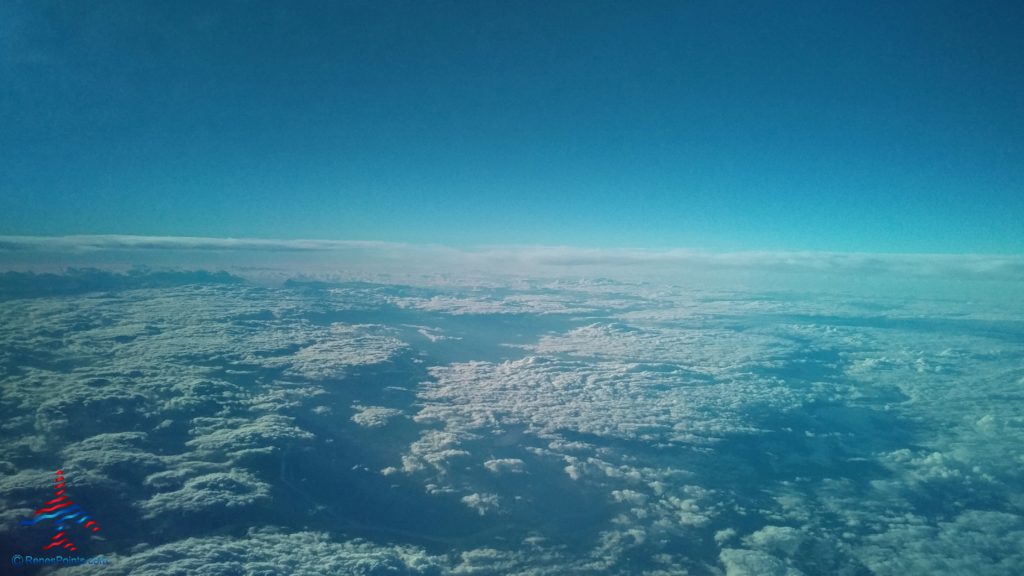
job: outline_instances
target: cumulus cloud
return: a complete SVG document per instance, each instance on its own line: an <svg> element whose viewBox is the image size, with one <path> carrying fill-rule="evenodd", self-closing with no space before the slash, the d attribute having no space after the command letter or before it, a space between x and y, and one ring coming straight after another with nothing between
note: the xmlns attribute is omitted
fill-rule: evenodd
<svg viewBox="0 0 1024 576"><path fill-rule="evenodd" d="M113 556L109 565L95 568L75 568L74 572L142 576L174 574L294 574L300 576L310 576L326 574L363 574L367 575L406 574L436 575L444 573L446 558L431 555L416 547L396 545L378 545L363 540L335 541L325 533L309 531L288 531L278 528L252 528L245 537L217 536L183 539L129 554Z"/></svg>
<svg viewBox="0 0 1024 576"><path fill-rule="evenodd" d="M547 574L584 573L704 574L1015 573L1024 565L1024 498L1020 493L1024 433L1020 304L856 293L847 296L690 288L637 281L532 279L483 283L450 278L433 287L299 284L275 288L207 281L68 296L0 300L0 503L11 521L37 503L55 465L66 465L87 499L108 503L148 529L101 542L117 559L104 573L225 572ZM426 509L448 533L397 524L385 505L371 519L333 499L350 488L369 502L390 501L403 512ZM231 518L251 524L299 523L251 532L248 539L211 532L209 521L178 528L160 518L218 516L236 535L244 532ZM417 547L382 543L435 539L451 552L437 557ZM483 330L478 314L495 314L515 330ZM602 260L597 253L580 263L542 264L582 269ZM827 265L877 274L843 259ZM633 270L632 256L603 265ZM377 542L338 539L340 533L373 537ZM797 258L791 271L814 267ZM331 462L320 477L317 457ZM316 247L287 255L329 252ZM471 537L454 528L462 518ZM348 436L374 439L356 446Z"/></svg>
<svg viewBox="0 0 1024 576"><path fill-rule="evenodd" d="M165 459L150 452L152 445L148 443L146 434L137 432L121 432L96 435L70 445L63 450L65 466L81 471L86 475L98 475L125 481L141 478L154 471L163 467Z"/></svg>
<svg viewBox="0 0 1024 576"><path fill-rule="evenodd" d="M895 522L884 532L871 536L858 553L870 570L881 576L895 576L903 574L959 574L998 575L1018 572L1024 563L1024 516L994 511L968 510L951 520L932 523L923 518L911 517Z"/></svg>
<svg viewBox="0 0 1024 576"><path fill-rule="evenodd" d="M133 269L120 273L93 268L65 269L60 274L11 271L0 272L0 299L31 298L77 295L81 294L151 288L164 288L203 283L208 284L237 284L243 282L242 278L223 272L212 272L200 270L166 270L156 271L145 269Z"/></svg>
<svg viewBox="0 0 1024 576"><path fill-rule="evenodd" d="M485 431L519 423L536 435L558 439L562 430L655 442L688 442L713 439L719 435L755 432L739 410L746 406L771 406L781 409L799 404L800 400L788 388L771 379L755 379L714 382L695 377L688 370L669 367L650 369L646 366L619 362L583 362L531 356L520 360L497 363L477 362L461 363L430 369L436 381L424 384L419 395L425 405L414 418L421 423L442 423L451 431Z"/></svg>
<svg viewBox="0 0 1024 576"><path fill-rule="evenodd" d="M270 453L289 441L311 439L312 434L294 425L291 418L276 414L267 414L254 419L236 418L197 418L192 421L192 439L185 444L200 451L233 458L238 458L252 454Z"/></svg>
<svg viewBox="0 0 1024 576"><path fill-rule="evenodd" d="M401 415L403 411L395 409L377 406L368 406L356 405L352 407L358 412L350 418L361 426L371 428L377 428L385 426L391 419Z"/></svg>
<svg viewBox="0 0 1024 576"><path fill-rule="evenodd" d="M780 559L763 552L748 550L727 548L722 550L720 557L726 571L726 576L801 576L803 572L788 566Z"/></svg>
<svg viewBox="0 0 1024 576"><path fill-rule="evenodd" d="M141 510L149 517L184 514L213 513L224 511L231 511L268 502L270 497L270 486L243 469L234 469L227 472L216 472L195 477L186 481L181 489L175 491L158 493L140 504Z"/></svg>
<svg viewBox="0 0 1024 576"><path fill-rule="evenodd" d="M461 497L462 503L476 511L482 516L488 513L499 509L499 497L495 494L486 494L474 493Z"/></svg>
<svg viewBox="0 0 1024 576"><path fill-rule="evenodd" d="M797 528L768 525L743 539L748 546L785 557L793 557L806 538Z"/></svg>
<svg viewBox="0 0 1024 576"><path fill-rule="evenodd" d="M503 458L499 459L492 459L484 462L484 467L488 470L496 474L507 473L523 473L525 470L525 464L523 460L516 458Z"/></svg>
<svg viewBox="0 0 1024 576"><path fill-rule="evenodd" d="M520 295L497 297L486 295L465 296L444 294L427 297L398 297L390 300L400 308L408 308L459 315L474 314L480 315L493 314L570 314L593 313L597 308L579 304L574 296L562 295ZM436 341L436 337L430 338Z"/></svg>
<svg viewBox="0 0 1024 576"><path fill-rule="evenodd" d="M739 375L754 368L763 368L775 366L796 348L792 340L754 330L737 331L719 327L707 326L699 328L657 327L640 328L621 323L595 323L571 330L566 333L544 335L536 345L525 345L521 347L543 355L562 354L578 358L593 358L617 360L630 363L631 369L636 372L664 373L669 380L684 379L687 373L695 376L704 375L722 378L727 374Z"/></svg>
<svg viewBox="0 0 1024 576"><path fill-rule="evenodd" d="M403 470L408 473L418 472L430 468L439 473L444 474L448 469L452 460L466 457L472 455L468 451L457 448L464 441L476 438L471 432L460 434L437 430L428 430L423 432L417 440L409 446L409 450L402 458Z"/></svg>
<svg viewBox="0 0 1024 576"><path fill-rule="evenodd" d="M318 381L341 378L351 367L384 362L406 347L404 343L393 336L393 331L381 326L353 326L335 323L316 342L297 351L290 359L291 367L288 374Z"/></svg>

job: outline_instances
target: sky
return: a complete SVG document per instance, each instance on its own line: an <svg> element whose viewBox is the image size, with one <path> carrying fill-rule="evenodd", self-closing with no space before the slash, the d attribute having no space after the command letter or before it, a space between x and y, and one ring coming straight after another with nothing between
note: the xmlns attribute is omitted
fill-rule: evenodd
<svg viewBox="0 0 1024 576"><path fill-rule="evenodd" d="M578 1L117 2L75 3L10 0L0 3L0 235L115 234L244 238L368 240L455 246L554 245L606 248L1016 254L1024 252L1024 8L1016 2L634 2Z"/></svg>

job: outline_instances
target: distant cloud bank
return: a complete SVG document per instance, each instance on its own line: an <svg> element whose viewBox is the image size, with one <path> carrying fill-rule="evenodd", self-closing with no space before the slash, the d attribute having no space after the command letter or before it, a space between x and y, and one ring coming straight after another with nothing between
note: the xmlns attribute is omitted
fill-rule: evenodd
<svg viewBox="0 0 1024 576"><path fill-rule="evenodd" d="M468 248L367 241L253 239L151 236L83 235L50 237L0 236L0 269L34 269L58 266L155 265L277 270L284 274L324 274L333 271L361 271L373 274L413 274L460 273L556 276L667 277L714 273L807 274L820 276L933 278L953 280L1024 281L1024 255L968 254L903 254L784 251L713 252L684 249L651 250L554 246L484 246Z"/></svg>
<svg viewBox="0 0 1024 576"><path fill-rule="evenodd" d="M294 240L218 238L163 236L103 235L75 235L71 236L0 236L0 251L60 251L79 252L113 250L170 250L273 251L310 251L340 249L356 246L401 246L393 244L373 242L313 240Z"/></svg>

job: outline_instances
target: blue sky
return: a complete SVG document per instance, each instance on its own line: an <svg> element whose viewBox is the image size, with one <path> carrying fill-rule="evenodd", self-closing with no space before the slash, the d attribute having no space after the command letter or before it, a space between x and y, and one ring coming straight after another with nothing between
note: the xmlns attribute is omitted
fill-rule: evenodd
<svg viewBox="0 0 1024 576"><path fill-rule="evenodd" d="M1021 253L1024 239L1024 6L1010 2L605 2L575 2L107 2L98 4L7 1L0 11L0 234L116 234L357 239L455 245L525 244L726 250L793 250Z"/></svg>

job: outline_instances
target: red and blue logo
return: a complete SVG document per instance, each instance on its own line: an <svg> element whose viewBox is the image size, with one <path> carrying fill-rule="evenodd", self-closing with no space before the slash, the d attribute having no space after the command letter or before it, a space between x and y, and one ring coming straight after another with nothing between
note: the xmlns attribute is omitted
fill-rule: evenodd
<svg viewBox="0 0 1024 576"><path fill-rule="evenodd" d="M77 552L77 548L68 536L68 532L73 528L98 532L100 528L99 524L88 515L82 507L72 501L68 495L63 470L57 470L54 485L54 498L42 505L31 519L19 521L22 526L33 526L45 520L52 520L55 533L49 543L43 546L44 551L55 549L64 549Z"/></svg>

